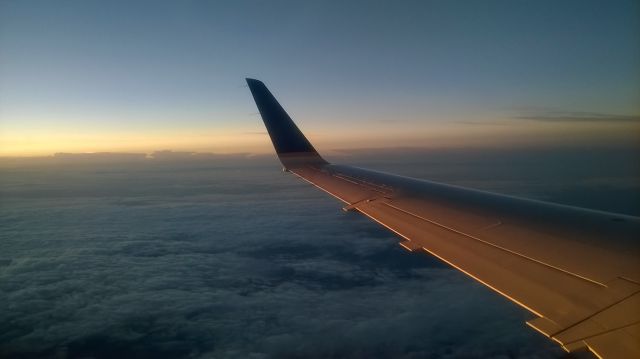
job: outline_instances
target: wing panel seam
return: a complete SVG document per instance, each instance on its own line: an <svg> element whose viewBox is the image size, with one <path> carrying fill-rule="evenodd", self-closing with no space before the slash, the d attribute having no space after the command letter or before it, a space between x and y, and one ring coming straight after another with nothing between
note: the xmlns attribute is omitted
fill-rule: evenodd
<svg viewBox="0 0 640 359"><path fill-rule="evenodd" d="M382 204L401 212L414 217L430 223L442 228L475 240L497 249L501 250L547 267L563 273L586 281L599 286L607 288L605 284L599 282L583 276L552 265L531 257L522 254L507 248L495 244L455 229L413 213L388 203L382 203Z"/></svg>
<svg viewBox="0 0 640 359"><path fill-rule="evenodd" d="M599 314L627 300L640 293L640 289L630 294L611 304L606 306L586 317L548 336L553 338L593 318ZM606 330L597 334L591 335L578 339L572 341L565 344L570 344L575 342L596 336L615 330L624 328L628 326L634 325L640 323L640 320L630 324L626 324L616 328Z"/></svg>
<svg viewBox="0 0 640 359"><path fill-rule="evenodd" d="M540 317L545 317L541 314L513 297L508 295L502 291L482 280L476 276L465 270L439 255L425 247L421 246L423 250L444 262L463 273L472 278L515 303L520 306L534 314ZM405 239L411 242L411 239L394 229L384 223L371 215L358 208L358 211L379 224L388 229L392 232Z"/></svg>

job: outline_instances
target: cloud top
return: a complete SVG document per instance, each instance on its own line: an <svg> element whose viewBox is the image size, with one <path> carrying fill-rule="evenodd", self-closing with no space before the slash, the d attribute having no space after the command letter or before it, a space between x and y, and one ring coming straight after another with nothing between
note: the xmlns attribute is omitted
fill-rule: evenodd
<svg viewBox="0 0 640 359"><path fill-rule="evenodd" d="M341 211L339 203L290 176L284 176L274 167L204 167L196 163L192 166L138 166L97 171L84 169L7 171L0 209L0 357L126 357L149 358L168 357L201 358L371 358L548 357L559 356L562 350L522 324L530 317L510 302L430 257L407 253L397 245L398 238L363 217Z"/></svg>

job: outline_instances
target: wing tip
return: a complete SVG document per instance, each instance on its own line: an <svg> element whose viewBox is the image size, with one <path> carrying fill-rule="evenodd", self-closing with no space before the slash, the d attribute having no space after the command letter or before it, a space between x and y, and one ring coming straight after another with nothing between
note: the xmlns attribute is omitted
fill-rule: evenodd
<svg viewBox="0 0 640 359"><path fill-rule="evenodd" d="M256 85L263 85L264 87L264 83L261 81L260 80L248 77L244 79L246 80L246 81L249 86Z"/></svg>

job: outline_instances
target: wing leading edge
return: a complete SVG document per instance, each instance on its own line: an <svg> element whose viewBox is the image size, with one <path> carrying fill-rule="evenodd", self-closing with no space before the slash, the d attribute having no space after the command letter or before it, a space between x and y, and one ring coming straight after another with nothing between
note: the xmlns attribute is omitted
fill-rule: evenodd
<svg viewBox="0 0 640 359"><path fill-rule="evenodd" d="M358 211L395 233L402 239L401 245L411 251L426 251L513 301L535 315L527 324L559 344L569 352L588 349L598 356L608 358L640 357L640 218L512 197L341 165L330 164L321 157L262 82L252 79L246 79L279 158L287 170L344 202L344 210Z"/></svg>

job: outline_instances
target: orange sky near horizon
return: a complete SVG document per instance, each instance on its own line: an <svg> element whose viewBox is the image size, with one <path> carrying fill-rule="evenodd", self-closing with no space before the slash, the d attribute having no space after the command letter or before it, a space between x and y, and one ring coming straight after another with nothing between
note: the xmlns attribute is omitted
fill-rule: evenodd
<svg viewBox="0 0 640 359"><path fill-rule="evenodd" d="M560 147L569 146L576 147L621 146L634 147L640 144L640 123L635 121L623 122L549 122L525 120L502 120L493 122L462 122L394 123L376 122L366 128L333 125L322 126L308 121L301 128L319 151L327 152L339 149L408 147L439 148L467 148L471 147L486 148ZM146 132L109 130L93 131L87 128L70 131L31 130L26 132L4 130L0 124L0 157L44 156L59 152L83 153L92 152L136 152L149 153L160 150L226 153L250 153L254 154L271 153L273 149L265 130L258 127L252 131L240 128L230 129L190 129L158 130ZM261 121L256 117L257 125L262 126Z"/></svg>

